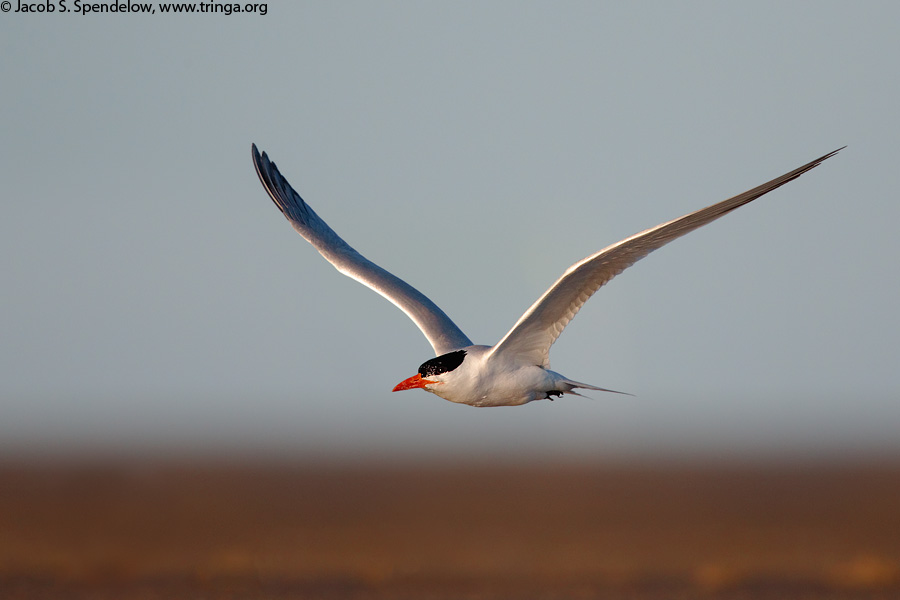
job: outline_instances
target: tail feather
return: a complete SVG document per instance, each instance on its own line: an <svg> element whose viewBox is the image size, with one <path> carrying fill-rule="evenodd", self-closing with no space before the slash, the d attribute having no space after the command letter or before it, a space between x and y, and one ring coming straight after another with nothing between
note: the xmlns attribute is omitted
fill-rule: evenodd
<svg viewBox="0 0 900 600"><path fill-rule="evenodd" d="M599 391L619 394L623 395L634 396L633 394L595 386L566 379L566 380L559 382L570 389L562 389L563 393L584 397L584 395L574 391L573 388L579 388Z"/></svg>

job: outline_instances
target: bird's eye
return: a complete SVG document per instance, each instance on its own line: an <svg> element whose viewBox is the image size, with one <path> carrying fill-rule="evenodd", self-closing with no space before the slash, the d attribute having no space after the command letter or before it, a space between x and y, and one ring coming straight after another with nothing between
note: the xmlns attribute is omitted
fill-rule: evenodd
<svg viewBox="0 0 900 600"><path fill-rule="evenodd" d="M429 360L424 363L419 367L418 372L421 376L425 377L437 375L451 371L457 368L463 361L466 354L466 350L460 350L448 353Z"/></svg>

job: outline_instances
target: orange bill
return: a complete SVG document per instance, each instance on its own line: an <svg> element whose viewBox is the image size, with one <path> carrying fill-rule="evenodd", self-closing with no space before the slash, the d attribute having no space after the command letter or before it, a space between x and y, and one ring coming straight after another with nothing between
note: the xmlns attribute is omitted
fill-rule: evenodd
<svg viewBox="0 0 900 600"><path fill-rule="evenodd" d="M392 391L399 391L418 388L423 388L428 384L440 383L439 382L425 379L419 374L417 374L401 382L394 387Z"/></svg>

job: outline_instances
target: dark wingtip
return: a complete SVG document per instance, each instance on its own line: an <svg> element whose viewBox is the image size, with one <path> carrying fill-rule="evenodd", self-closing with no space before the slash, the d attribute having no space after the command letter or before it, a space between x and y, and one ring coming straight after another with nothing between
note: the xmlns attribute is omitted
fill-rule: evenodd
<svg viewBox="0 0 900 600"><path fill-rule="evenodd" d="M251 157L255 167L256 167L258 174L260 170L260 164L262 160L260 153L255 143L251 143ZM265 157L265 152L261 154Z"/></svg>
<svg viewBox="0 0 900 600"><path fill-rule="evenodd" d="M269 160L266 152L260 153L254 142L251 146L252 160L257 174L260 181L274 203L284 215L285 209L278 200L278 190L277 181L281 176L275 164Z"/></svg>
<svg viewBox="0 0 900 600"><path fill-rule="evenodd" d="M828 153L820 158L813 161L811 168L817 166L829 158L835 155L847 147L847 144L833 151Z"/></svg>
<svg viewBox="0 0 900 600"><path fill-rule="evenodd" d="M849 146L845 145L827 154L821 158L820 157L819 162L823 161L835 155L839 152L843 150Z"/></svg>
<svg viewBox="0 0 900 600"><path fill-rule="evenodd" d="M846 145L835 150L830 152L815 160L798 170L799 172L790 180L797 178L802 174L820 165L821 163L837 154L839 152L847 147Z"/></svg>
<svg viewBox="0 0 900 600"><path fill-rule="evenodd" d="M262 159L259 151L255 143L251 143L251 158L258 175L262 178L261 165ZM264 185L266 183L263 181Z"/></svg>

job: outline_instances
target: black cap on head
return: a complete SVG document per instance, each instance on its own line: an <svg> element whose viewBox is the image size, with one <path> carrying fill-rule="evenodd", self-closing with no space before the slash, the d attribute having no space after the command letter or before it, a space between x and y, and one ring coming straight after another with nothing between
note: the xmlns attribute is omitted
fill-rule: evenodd
<svg viewBox="0 0 900 600"><path fill-rule="evenodd" d="M429 360L424 363L419 367L418 372L422 377L434 376L443 373L452 371L458 367L463 361L466 354L466 350L458 350L437 357Z"/></svg>

